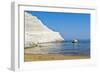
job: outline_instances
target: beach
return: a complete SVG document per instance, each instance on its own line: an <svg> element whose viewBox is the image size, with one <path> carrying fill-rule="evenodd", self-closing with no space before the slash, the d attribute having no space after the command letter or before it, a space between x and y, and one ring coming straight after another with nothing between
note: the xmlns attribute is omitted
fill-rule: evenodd
<svg viewBox="0 0 100 73"><path fill-rule="evenodd" d="M79 59L86 59L90 58L90 48L89 50L90 46L89 48L89 42L82 42L82 41L78 44L73 44L69 42L65 42L53 43L45 43L39 44L39 46L27 48L24 48L24 60L25 62L32 61L39 61L54 60L64 60Z"/></svg>
<svg viewBox="0 0 100 73"><path fill-rule="evenodd" d="M87 56L69 56L58 54L45 54L47 55L43 54L24 54L24 60L25 62L36 61L43 61L56 60L67 60L80 59L89 59L91 57Z"/></svg>

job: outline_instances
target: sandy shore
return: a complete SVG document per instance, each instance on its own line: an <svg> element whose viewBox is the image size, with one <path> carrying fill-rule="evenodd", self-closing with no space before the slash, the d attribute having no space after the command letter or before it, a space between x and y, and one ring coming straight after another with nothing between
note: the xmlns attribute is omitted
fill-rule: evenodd
<svg viewBox="0 0 100 73"><path fill-rule="evenodd" d="M47 55L39 54L24 54L24 60L25 62L32 61L41 61L54 60L65 60L78 59L87 59L91 57L86 56L67 56L59 54L45 54Z"/></svg>

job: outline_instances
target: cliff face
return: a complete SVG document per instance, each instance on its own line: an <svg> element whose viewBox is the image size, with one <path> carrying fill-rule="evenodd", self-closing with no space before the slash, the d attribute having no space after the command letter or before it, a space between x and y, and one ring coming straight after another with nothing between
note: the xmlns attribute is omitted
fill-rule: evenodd
<svg viewBox="0 0 100 73"><path fill-rule="evenodd" d="M51 42L60 41L64 40L59 33L60 32L55 32L50 29L41 22L41 20L39 20L36 16L32 16L32 15L26 12L25 13L25 47L29 47L30 45L34 43L38 43Z"/></svg>

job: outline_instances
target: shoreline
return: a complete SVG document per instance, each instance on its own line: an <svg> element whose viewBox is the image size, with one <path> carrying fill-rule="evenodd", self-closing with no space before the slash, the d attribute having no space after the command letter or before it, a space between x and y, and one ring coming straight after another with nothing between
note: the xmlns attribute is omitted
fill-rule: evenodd
<svg viewBox="0 0 100 73"><path fill-rule="evenodd" d="M87 56L80 56L82 55L78 56L68 56L70 55L66 56L68 55L55 54L26 54L25 52L24 57L24 62L37 61L45 61L58 60L69 60L82 59L89 59L91 57Z"/></svg>

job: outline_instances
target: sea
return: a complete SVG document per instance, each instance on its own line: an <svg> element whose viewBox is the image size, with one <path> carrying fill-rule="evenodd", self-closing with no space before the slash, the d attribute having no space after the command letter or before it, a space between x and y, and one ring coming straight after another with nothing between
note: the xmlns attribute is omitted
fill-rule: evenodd
<svg viewBox="0 0 100 73"><path fill-rule="evenodd" d="M72 40L66 40L68 41L56 42L44 43L38 44L41 46L36 48L31 48L29 51L33 54L60 54L70 56L74 56L72 55L77 56L90 56L90 40L79 40L79 42L77 43L72 43Z"/></svg>

